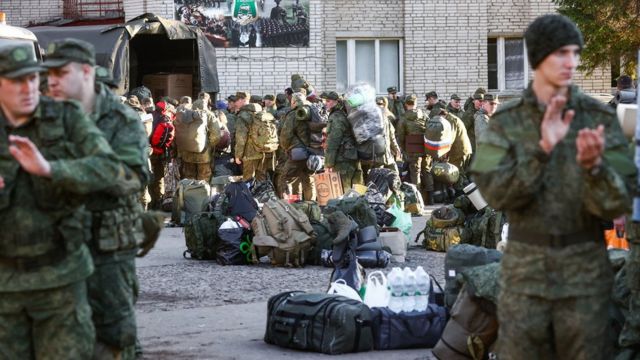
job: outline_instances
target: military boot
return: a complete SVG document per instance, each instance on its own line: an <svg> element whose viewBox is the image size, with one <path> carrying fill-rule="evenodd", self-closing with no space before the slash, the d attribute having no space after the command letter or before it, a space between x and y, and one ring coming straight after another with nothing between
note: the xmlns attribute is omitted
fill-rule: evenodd
<svg viewBox="0 0 640 360"><path fill-rule="evenodd" d="M352 246L350 234L356 230L357 230L357 224L341 211L336 211L327 217L331 233L336 235L333 241L333 250L332 257L334 264L339 264L343 260L346 251L349 246ZM357 237L356 239L356 245L357 243Z"/></svg>

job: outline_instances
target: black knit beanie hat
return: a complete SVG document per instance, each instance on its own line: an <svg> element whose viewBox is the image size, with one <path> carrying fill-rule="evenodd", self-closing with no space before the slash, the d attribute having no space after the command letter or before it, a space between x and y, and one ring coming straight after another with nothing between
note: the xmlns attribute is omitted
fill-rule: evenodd
<svg viewBox="0 0 640 360"><path fill-rule="evenodd" d="M577 45L582 49L584 44L581 32L573 22L565 16L556 14L551 14L538 17L529 25L524 35L526 43L529 62L533 70L549 55L556 50L567 45Z"/></svg>

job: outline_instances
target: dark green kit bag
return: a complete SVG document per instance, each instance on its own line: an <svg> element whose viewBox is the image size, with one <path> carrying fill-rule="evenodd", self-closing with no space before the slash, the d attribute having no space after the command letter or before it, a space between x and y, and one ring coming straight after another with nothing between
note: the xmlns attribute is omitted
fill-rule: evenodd
<svg viewBox="0 0 640 360"><path fill-rule="evenodd" d="M203 212L194 215L188 219L184 227L184 231L187 249L182 255L186 258L201 260L208 260L215 259L217 240L217 231L218 227L216 219L213 213L207 212Z"/></svg>
<svg viewBox="0 0 640 360"><path fill-rule="evenodd" d="M373 350L372 324L371 320L372 316L370 309L361 302L337 295L323 294L311 294L296 291L282 293L269 298L268 305L267 328L264 338L265 342L287 348L331 354L338 354Z"/></svg>

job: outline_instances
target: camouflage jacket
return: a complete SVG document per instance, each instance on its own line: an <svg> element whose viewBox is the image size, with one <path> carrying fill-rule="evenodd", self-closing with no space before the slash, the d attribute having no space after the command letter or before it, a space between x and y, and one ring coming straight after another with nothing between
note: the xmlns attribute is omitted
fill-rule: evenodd
<svg viewBox="0 0 640 360"><path fill-rule="evenodd" d="M298 106L287 113L280 134L280 144L287 153L294 147L304 147L309 148L311 144L309 122L311 118L311 111L309 108L309 103L305 101L303 104ZM297 115L297 111L302 107L307 107L305 112L306 116L301 118Z"/></svg>
<svg viewBox="0 0 640 360"><path fill-rule="evenodd" d="M425 131L426 123L428 120L428 116L420 109L414 109L412 110L407 110L402 116L398 123L397 132L397 138L399 142L400 147L406 151L406 139L407 135L424 135Z"/></svg>
<svg viewBox="0 0 640 360"><path fill-rule="evenodd" d="M117 196L131 195L131 180L138 177L131 170L124 167L99 130L81 111L79 104L75 102L54 102L51 98L41 97L40 103L27 123L17 128L11 127L0 111L0 173L5 182L5 188L0 191L0 225L4 229L0 239L0 292L7 292L55 288L86 279L93 269L90 253L85 245L88 241L88 218L83 206L87 199L86 195L105 192ZM35 144L51 165L51 178L38 177L25 172L9 153L7 138L11 134L27 137ZM141 124L136 121L142 132ZM141 183L136 179L138 187Z"/></svg>
<svg viewBox="0 0 640 360"><path fill-rule="evenodd" d="M474 116L477 111L472 103L470 108L464 112L461 118L462 121L465 126L472 147L473 153L476 149L476 142L474 124Z"/></svg>
<svg viewBox="0 0 640 360"><path fill-rule="evenodd" d="M236 141L235 148L235 157L241 159L249 159L256 154L252 146L248 146L249 140L248 142L249 131L255 114L263 110L259 104L247 104L242 107L236 118L236 122L235 127L236 131L235 140Z"/></svg>
<svg viewBox="0 0 640 360"><path fill-rule="evenodd" d="M470 159L472 152L471 144L465 127L462 120L448 112L445 118L451 123L453 132L455 137L451 146L451 148L448 154L449 159L448 163L455 165L461 173L464 173Z"/></svg>
<svg viewBox="0 0 640 360"><path fill-rule="evenodd" d="M138 200L140 193L149 180L150 176L148 165L148 157L146 133L136 113L130 108L120 103L118 97L101 84L97 84L97 92L93 112L88 116L100 130L127 172L131 182L127 196L115 196L107 192L99 192L91 194L86 204L87 210L91 213L92 221L92 240L89 245L93 251L108 252L119 250L131 250L144 240L140 215L143 210Z"/></svg>
<svg viewBox="0 0 640 360"><path fill-rule="evenodd" d="M182 161L189 163L211 163L215 146L220 141L222 133L222 129L224 126L219 116L226 116L221 112L213 112L206 109L207 119L207 142L203 151L198 153L196 152L191 152L178 149L178 157L182 159ZM226 117L224 121L226 122Z"/></svg>
<svg viewBox="0 0 640 360"><path fill-rule="evenodd" d="M474 136L476 144L476 149L478 144L478 143L483 135L487 130L489 126L490 118L484 109L480 108L474 115Z"/></svg>
<svg viewBox="0 0 640 360"><path fill-rule="evenodd" d="M461 119L462 119L463 116L465 112L462 108L458 109L453 108L451 105L452 104L448 104L446 108L446 111L451 114Z"/></svg>
<svg viewBox="0 0 640 360"><path fill-rule="evenodd" d="M277 109L275 105L274 105L270 107L265 107L264 110L265 111L269 112L272 115L277 119Z"/></svg>
<svg viewBox="0 0 640 360"><path fill-rule="evenodd" d="M333 167L338 163L346 161L357 162L358 156L356 146L356 141L350 124L347 118L347 115L342 107L338 108L339 104L331 110L329 116L327 130L326 148L325 153L325 166L329 167Z"/></svg>
<svg viewBox="0 0 640 360"><path fill-rule="evenodd" d="M439 100L436 104L432 105L428 105L426 108L426 112L428 113L429 117L433 117L439 115L441 110L446 110L447 105L443 100Z"/></svg>
<svg viewBox="0 0 640 360"><path fill-rule="evenodd" d="M388 103L387 107L390 112L395 116L396 121L400 119L401 117L405 112L404 106L402 101L399 99L394 100L390 99L388 99ZM395 121L394 123L394 127L396 125Z"/></svg>
<svg viewBox="0 0 640 360"><path fill-rule="evenodd" d="M577 87L572 87L566 109L574 109L576 113L566 136L548 156L539 146L540 126L546 107L539 105L531 87L525 90L521 99L505 105L494 114L486 133L480 141L471 172L483 196L492 208L506 212L511 229L534 234L564 235L582 233L602 234L601 221L612 219L630 210L630 198L628 189L633 185L636 170L626 148L627 144L613 111L597 101L581 93ZM611 284L611 272L603 242L587 242L550 249L546 247L510 240L502 261L501 287L510 291L552 299L574 296L607 294ZM601 170L595 175L589 174L579 166L576 160L576 138L579 130L586 127L595 129L600 123L605 126L606 145Z"/></svg>

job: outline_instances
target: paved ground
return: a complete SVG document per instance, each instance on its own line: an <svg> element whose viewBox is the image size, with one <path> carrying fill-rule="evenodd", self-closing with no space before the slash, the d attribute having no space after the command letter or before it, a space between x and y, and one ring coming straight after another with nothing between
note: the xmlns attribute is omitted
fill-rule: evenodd
<svg viewBox="0 0 640 360"><path fill-rule="evenodd" d="M182 256L185 246L182 228L166 228L162 233L156 248L137 263L141 288L137 309L140 339L145 352L144 359L307 359L324 358L324 355L284 349L266 344L263 339L266 321L266 302L270 296L286 290L302 290L310 292L326 292L331 269L311 265L301 269L274 268L266 264L250 266L221 266L212 261L185 260ZM428 252L416 245L409 250L406 266L414 267L421 265L442 283L444 254ZM338 356L345 359L431 359L430 351L425 349L400 351L379 351ZM424 227L425 217L413 217L412 239Z"/></svg>

